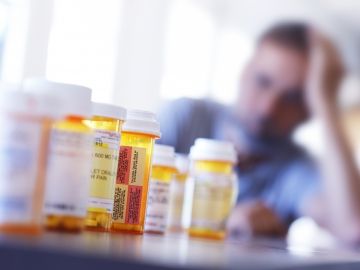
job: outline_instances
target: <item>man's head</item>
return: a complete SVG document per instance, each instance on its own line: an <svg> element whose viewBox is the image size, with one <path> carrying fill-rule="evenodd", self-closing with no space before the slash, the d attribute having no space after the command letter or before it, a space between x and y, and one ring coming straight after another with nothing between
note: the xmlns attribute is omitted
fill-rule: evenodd
<svg viewBox="0 0 360 270"><path fill-rule="evenodd" d="M241 90L237 104L238 114L248 134L253 137L266 141L277 141L289 137L294 129L307 118L308 114L304 99L304 92L307 69L307 65L309 50L308 45L307 26L300 23L284 23L275 26L264 33L260 38L253 56L245 69L241 83Z"/></svg>

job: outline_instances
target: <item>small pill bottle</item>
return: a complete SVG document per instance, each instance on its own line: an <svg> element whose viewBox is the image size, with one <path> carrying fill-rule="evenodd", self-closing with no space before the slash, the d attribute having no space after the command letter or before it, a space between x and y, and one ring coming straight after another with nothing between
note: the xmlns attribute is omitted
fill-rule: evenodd
<svg viewBox="0 0 360 270"><path fill-rule="evenodd" d="M144 228L148 189L152 160L154 141L160 137L160 126L156 119L155 114L151 112L136 110L128 110L127 115L127 119L124 125L121 138L118 171L116 180L112 221L111 232L124 232L138 234L143 234Z"/></svg>
<svg viewBox="0 0 360 270"><path fill-rule="evenodd" d="M79 232L84 228L89 189L89 182L91 174L92 152L93 133L91 128L85 124L84 120L91 118L91 89L82 86L52 82L40 79L30 79L25 81L24 86L29 92L38 93L56 97L62 105L62 117L53 124L51 129L48 155L46 177L45 200L44 210L45 216L45 225L46 229L50 230L70 232Z"/></svg>
<svg viewBox="0 0 360 270"><path fill-rule="evenodd" d="M39 98L20 91L20 87L10 85L0 84L0 121L1 125L0 134L0 232L14 234L28 234L35 235L41 233L42 229L42 215L44 191L46 163L46 158L49 135L54 111L56 108L49 107L46 99Z"/></svg>
<svg viewBox="0 0 360 270"><path fill-rule="evenodd" d="M184 214L183 216L184 208L184 204L185 188L189 170L189 160L187 155L180 154L176 154L175 158L176 172L174 179L171 184L169 215L168 222L170 231L178 232L182 232L184 229Z"/></svg>
<svg viewBox="0 0 360 270"><path fill-rule="evenodd" d="M110 229L113 206L115 183L118 165L118 159L120 147L121 130L126 117L126 109L121 107L107 104L92 102L92 119L85 122L94 130L92 162L90 186L86 222L86 229L96 231L109 231Z"/></svg>
<svg viewBox="0 0 360 270"><path fill-rule="evenodd" d="M189 235L195 237L199 237L215 239L223 239L225 236L225 226L229 215L235 203L237 194L237 184L236 177L233 170L233 166L236 161L236 153L233 145L227 142L200 138L196 140L190 151L191 166L190 171L191 176L189 180L193 182L193 194L191 219L189 231Z"/></svg>
<svg viewBox="0 0 360 270"><path fill-rule="evenodd" d="M151 177L148 194L145 227L145 232L162 234L166 232L168 221L168 217L170 197L170 185L174 178L176 172L175 163L175 151L173 147L164 145L159 145L155 144L153 157Z"/></svg>

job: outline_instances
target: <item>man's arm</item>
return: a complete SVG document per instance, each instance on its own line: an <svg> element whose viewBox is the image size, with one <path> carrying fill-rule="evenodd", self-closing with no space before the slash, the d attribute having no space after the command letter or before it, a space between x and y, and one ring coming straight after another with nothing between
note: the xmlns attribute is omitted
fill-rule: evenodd
<svg viewBox="0 0 360 270"><path fill-rule="evenodd" d="M286 227L282 223L280 219L273 209L270 208L260 201L256 200L257 201L250 201L241 203L236 206L233 210L227 222L226 226L228 237L233 238L247 238L255 236L284 236L286 233Z"/></svg>
<svg viewBox="0 0 360 270"><path fill-rule="evenodd" d="M317 198L310 199L305 205L304 213L310 215L320 224L325 226L341 240L349 243L360 242L360 176L340 122L338 107L336 103L337 91L341 82L343 74L338 54L331 43L323 37L313 32L311 48L312 51L308 84L308 102L313 114L319 118L321 122L325 136L325 151L323 159L321 161L323 194Z"/></svg>

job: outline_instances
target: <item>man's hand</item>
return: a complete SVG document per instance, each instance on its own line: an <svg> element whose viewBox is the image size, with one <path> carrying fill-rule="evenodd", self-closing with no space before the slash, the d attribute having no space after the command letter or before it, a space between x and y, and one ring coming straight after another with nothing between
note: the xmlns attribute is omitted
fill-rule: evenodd
<svg viewBox="0 0 360 270"><path fill-rule="evenodd" d="M237 205L233 211L228 221L227 226L228 235L231 237L248 237L261 235L262 236L283 236L286 232L285 227L281 224L280 220L276 214L269 208L263 203L258 201L254 201Z"/></svg>
<svg viewBox="0 0 360 270"><path fill-rule="evenodd" d="M338 90L343 77L343 67L341 63L341 59L333 44L327 39L318 33L313 31L310 35L311 39L310 46L310 50L309 71L307 85L307 96L309 107L314 114L319 117L323 131L324 136L323 141L325 146L323 155L320 161L322 181L321 182L322 192L321 196L322 202L313 202L309 201L304 203L303 214L310 216L320 224L322 224L341 240L347 243L360 245L360 175L352 154L352 150L349 145L342 126L336 102Z"/></svg>
<svg viewBox="0 0 360 270"><path fill-rule="evenodd" d="M309 33L310 37L310 53L309 68L307 82L307 91L306 96L309 107L312 113L318 115L323 113L323 110L329 109L336 109L337 94L344 75L344 71L340 56L337 50L331 41L316 31L312 31Z"/></svg>

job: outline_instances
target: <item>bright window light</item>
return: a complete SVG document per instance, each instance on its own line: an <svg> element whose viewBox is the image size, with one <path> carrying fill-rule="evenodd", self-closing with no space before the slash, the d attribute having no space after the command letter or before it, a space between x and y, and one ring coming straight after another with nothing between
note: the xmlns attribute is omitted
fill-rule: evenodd
<svg viewBox="0 0 360 270"><path fill-rule="evenodd" d="M111 102L113 95L113 82L115 67L118 27L122 1L112 0L103 1L99 0L88 1L86 0L54 0L54 15L53 28L51 33L48 52L47 69L46 74L49 79L61 82L74 83L90 87L93 91L93 100L101 102Z"/></svg>
<svg viewBox="0 0 360 270"><path fill-rule="evenodd" d="M244 67L252 54L253 46L252 40L248 37L241 34L241 32L230 29L224 29L219 35L216 51L216 60L215 60L211 86L212 90L211 97L219 101L225 103L233 103L236 98L238 91L240 75Z"/></svg>
<svg viewBox="0 0 360 270"><path fill-rule="evenodd" d="M181 96L198 97L202 97L209 93L210 85L210 78L212 62L213 48L215 36L215 27L213 23L212 18L207 12L190 1L179 0L174 2L169 13L169 17L165 47L165 53L164 74L162 84L161 94L163 98L176 98Z"/></svg>
<svg viewBox="0 0 360 270"><path fill-rule="evenodd" d="M5 47L6 30L9 18L8 13L9 15L9 7L10 3L0 1L0 73L1 71L2 64L4 45Z"/></svg>
<svg viewBox="0 0 360 270"><path fill-rule="evenodd" d="M28 0L10 0L12 1L1 2L2 7L0 16L1 26L2 30L6 36L3 40L3 48L1 60L1 80L16 83L21 82L22 78L24 52L26 45L26 40L28 17L28 12L29 6Z"/></svg>
<svg viewBox="0 0 360 270"><path fill-rule="evenodd" d="M237 95L239 75L251 55L253 47L252 39L239 31L225 25L219 25L217 19L207 10L200 5L196 5L194 2L181 0L182 1L174 1L170 10L165 44L164 71L162 83L161 94L162 98L176 98L184 96L196 98L209 97L224 103L229 103L233 102Z"/></svg>

